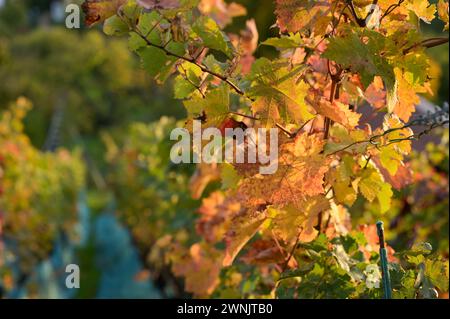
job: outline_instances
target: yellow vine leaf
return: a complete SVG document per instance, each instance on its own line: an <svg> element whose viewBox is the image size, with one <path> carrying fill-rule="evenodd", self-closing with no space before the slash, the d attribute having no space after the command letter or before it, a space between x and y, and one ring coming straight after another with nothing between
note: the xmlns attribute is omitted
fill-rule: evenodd
<svg viewBox="0 0 450 319"><path fill-rule="evenodd" d="M384 182L383 178L379 171L372 167L366 167L361 174L361 179L359 183L359 189L364 197L370 202L374 201L376 199L378 200L379 208L379 212L382 214L389 210L391 204L391 200L393 193L390 185Z"/></svg>
<svg viewBox="0 0 450 319"><path fill-rule="evenodd" d="M444 31L448 31L449 29L449 4L448 2L443 0L439 0L437 9L438 11L438 15L441 21L445 23Z"/></svg>
<svg viewBox="0 0 450 319"><path fill-rule="evenodd" d="M381 165L388 171L391 176L395 176L399 167L403 166L403 157L411 152L411 142L408 138L413 135L413 131L409 128L401 129L404 125L397 116L391 115L390 116L386 116L383 125L383 131L387 131L393 129L398 129L391 132L381 139L381 146L375 149L370 150L371 155L378 157Z"/></svg>
<svg viewBox="0 0 450 319"><path fill-rule="evenodd" d="M388 171L390 175L394 176L396 173L400 164L403 159L403 155L396 150L393 144L389 146L383 147L380 152L380 159L381 163L383 166Z"/></svg>
<svg viewBox="0 0 450 319"><path fill-rule="evenodd" d="M395 68L394 71L396 77L397 89L397 97L396 102L392 111L394 113L401 119L405 122L409 121L412 114L415 110L415 106L421 102L415 91L414 87L408 82L406 78L406 74L398 68Z"/></svg>
<svg viewBox="0 0 450 319"><path fill-rule="evenodd" d="M382 190L383 186L383 181L382 177L378 171L369 167L362 171L361 178L359 185L359 189L363 196L371 203L376 198L378 193Z"/></svg>
<svg viewBox="0 0 450 319"><path fill-rule="evenodd" d="M289 71L287 67L282 67L272 64L263 58L259 63L260 68L257 79L251 88L250 95L254 97L255 101L252 105L252 110L255 116L259 117L262 122L268 127L273 126L275 122L287 123L292 122L300 124L314 117L309 110L310 108L305 100L310 86L297 78L296 73L302 72L303 68L298 68L295 70Z"/></svg>
<svg viewBox="0 0 450 319"><path fill-rule="evenodd" d="M354 144L355 142L364 141L368 139L368 133L364 130L357 129L353 130L349 130L343 126L339 124L334 124L330 131L330 136L325 147L325 154L328 155L341 150L345 148L344 152L351 153L362 153L366 148L368 143L360 143Z"/></svg>
<svg viewBox="0 0 450 319"><path fill-rule="evenodd" d="M341 160L341 163L336 167L330 170L327 176L327 182L333 186L333 192L336 202L352 206L355 201L356 201L358 192L358 185L360 178L356 177L357 168L357 164L354 158L348 155L344 155Z"/></svg>
<svg viewBox="0 0 450 319"><path fill-rule="evenodd" d="M412 11L416 14L418 18L427 23L431 23L431 22L435 17L436 9L436 5L434 4L430 4L428 0L409 0L407 4L407 8Z"/></svg>
<svg viewBox="0 0 450 319"><path fill-rule="evenodd" d="M393 131L386 135L388 141L395 143L390 144L395 147L397 151L404 155L409 154L412 149L412 145L411 141L407 139L413 135L413 132L411 128L403 128L404 124L400 120L399 118L394 115L388 115L385 119L383 125L383 130L386 131L390 129L398 129Z"/></svg>
<svg viewBox="0 0 450 319"><path fill-rule="evenodd" d="M298 238L302 242L309 242L315 239L318 233L318 232L314 227L317 223L319 213L326 211L330 208L329 200L322 196L315 196L307 199L300 204L298 208L291 205L282 209L270 208L270 215L274 216L271 222L271 227L276 236L283 240L286 243L294 241Z"/></svg>

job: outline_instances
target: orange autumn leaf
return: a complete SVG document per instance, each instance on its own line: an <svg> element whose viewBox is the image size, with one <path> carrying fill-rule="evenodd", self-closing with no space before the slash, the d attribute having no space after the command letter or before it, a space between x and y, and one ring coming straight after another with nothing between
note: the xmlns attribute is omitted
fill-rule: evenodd
<svg viewBox="0 0 450 319"><path fill-rule="evenodd" d="M242 181L239 191L246 195L250 198L263 200L273 205L282 206L292 204L298 207L307 197L318 195L324 193L324 176L329 168L329 159L322 154L324 143L323 139L318 134L310 135L304 133L298 135L295 139L291 139L280 146L279 152L278 169L274 174L261 176L258 178L251 178Z"/></svg>
<svg viewBox="0 0 450 319"><path fill-rule="evenodd" d="M200 12L205 15L209 15L213 19L215 20L218 25L222 28L231 23L233 18L241 16L246 15L247 12L245 8L239 4L233 2L228 4L223 0L201 0L198 6Z"/></svg>
<svg viewBox="0 0 450 319"><path fill-rule="evenodd" d="M405 75L400 69L395 69L396 76L398 85L397 90L397 102L393 110L393 111L399 118L405 122L408 122L412 114L415 110L415 106L420 103L420 99L416 93L414 87L405 79Z"/></svg>
<svg viewBox="0 0 450 319"><path fill-rule="evenodd" d="M197 221L196 226L197 233L205 238L206 241L215 243L223 239L232 217L241 211L241 206L239 202L230 197L225 198L224 194L220 192L214 192L207 198L203 199L202 205L199 209L199 213L203 216Z"/></svg>
<svg viewBox="0 0 450 319"><path fill-rule="evenodd" d="M198 297L203 297L211 294L220 282L219 276L221 268L221 252L220 252L212 247L201 243L196 243L190 247L189 253L178 256L174 255L172 269L175 275L185 277L185 289L190 292L194 293Z"/></svg>
<svg viewBox="0 0 450 319"><path fill-rule="evenodd" d="M386 93L383 82L381 77L377 76L376 76L373 81L366 90L364 94L364 96L367 102L374 107L374 108L379 109L385 106L386 104Z"/></svg>
<svg viewBox="0 0 450 319"><path fill-rule="evenodd" d="M357 113L350 110L349 106L342 103L338 101L335 101L332 103L325 99L320 99L322 100L316 102L313 106L318 113L340 124L341 124L347 128L352 129L358 126L361 115Z"/></svg>

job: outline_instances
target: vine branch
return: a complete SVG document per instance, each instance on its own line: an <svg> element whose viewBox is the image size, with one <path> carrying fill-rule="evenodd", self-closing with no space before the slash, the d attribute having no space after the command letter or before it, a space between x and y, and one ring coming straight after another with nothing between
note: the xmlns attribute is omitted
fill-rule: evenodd
<svg viewBox="0 0 450 319"><path fill-rule="evenodd" d="M153 43L135 27L132 31L134 32L141 38L145 41L148 46L154 47L159 49L163 51L167 56L171 56L176 58L190 63L195 65L200 68L203 72L207 73L221 80L227 84L238 94L242 96L247 97L244 91L243 91L227 77L214 71L210 70L204 65L197 62L195 58L183 56L172 52L168 50L165 46Z"/></svg>
<svg viewBox="0 0 450 319"><path fill-rule="evenodd" d="M413 121L401 127L389 129L380 134L374 135L368 139L354 142L346 146L327 155L327 156L331 156L348 149L353 146L360 144L366 143L370 143L370 144L378 147L379 142L376 141L376 140L396 131L397 131L409 128L413 126L418 126L423 125L420 120L416 120L418 121ZM427 128L419 133L415 134L402 138L395 139L389 140L387 144L382 146L387 146L392 144L401 142L406 141L419 140L423 136L430 133L433 129L444 126L450 123L448 119L446 120L429 124Z"/></svg>
<svg viewBox="0 0 450 319"><path fill-rule="evenodd" d="M390 14L396 9L401 6L401 4L406 0L399 0L397 4L394 4L389 7L388 8L385 13L381 16L379 23L381 24L382 20Z"/></svg>

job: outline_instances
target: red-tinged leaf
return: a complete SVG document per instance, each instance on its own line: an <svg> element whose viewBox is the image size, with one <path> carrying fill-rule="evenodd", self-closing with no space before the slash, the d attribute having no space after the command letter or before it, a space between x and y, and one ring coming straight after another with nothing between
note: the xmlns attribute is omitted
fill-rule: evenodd
<svg viewBox="0 0 450 319"><path fill-rule="evenodd" d="M228 4L223 0L201 0L198 7L199 7L200 12L213 18L220 27L223 28L232 22L232 18L242 16L248 14L245 8L239 4L233 2Z"/></svg>
<svg viewBox="0 0 450 319"><path fill-rule="evenodd" d="M367 241L368 245L365 247L360 247L367 259L371 258L370 257L372 252L379 252L380 247L379 244L379 237L378 237L376 225L359 225L359 230L363 232ZM395 250L390 246L386 243L385 245L387 250L388 256L388 262L398 262L397 258L394 256Z"/></svg>
<svg viewBox="0 0 450 319"><path fill-rule="evenodd" d="M404 163L400 163L397 168L396 175L391 175L385 167L381 163L380 159L376 156L371 158L372 159L382 174L386 182L387 182L398 191L402 190L405 187L409 185L413 182L413 178L411 169L406 165Z"/></svg>
<svg viewBox="0 0 450 319"><path fill-rule="evenodd" d="M382 108L386 106L386 91L385 91L383 82L381 77L377 76L376 76L373 81L366 90L364 94L364 96L367 102L375 108L378 109Z"/></svg>

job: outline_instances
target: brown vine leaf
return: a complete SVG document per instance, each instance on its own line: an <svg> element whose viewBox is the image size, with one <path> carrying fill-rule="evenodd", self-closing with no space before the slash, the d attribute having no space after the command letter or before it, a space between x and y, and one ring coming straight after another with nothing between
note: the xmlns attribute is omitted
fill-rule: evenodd
<svg viewBox="0 0 450 319"><path fill-rule="evenodd" d="M280 264L285 261L285 257L280 249L273 240L259 239L250 244L248 250L246 254L240 258L244 263L252 265L256 265L265 266L271 264Z"/></svg>
<svg viewBox="0 0 450 319"><path fill-rule="evenodd" d="M121 6L127 2L127 0L85 0L81 7L86 16L85 17L85 23L87 26L91 26L97 23L101 23L110 17L116 14L118 10Z"/></svg>
<svg viewBox="0 0 450 319"><path fill-rule="evenodd" d="M238 47L239 47L242 54L245 55L249 55L253 54L256 50L258 46L259 34L257 28L256 23L254 19L251 19L246 21L246 29L242 30L240 35Z"/></svg>
<svg viewBox="0 0 450 319"><path fill-rule="evenodd" d="M240 36L233 34L229 34L229 37L232 44L237 50L240 56L239 55L240 72L245 75L249 73L253 64L255 60L253 54L256 50L258 46L259 35L256 24L254 19L246 20L246 28L240 32Z"/></svg>

